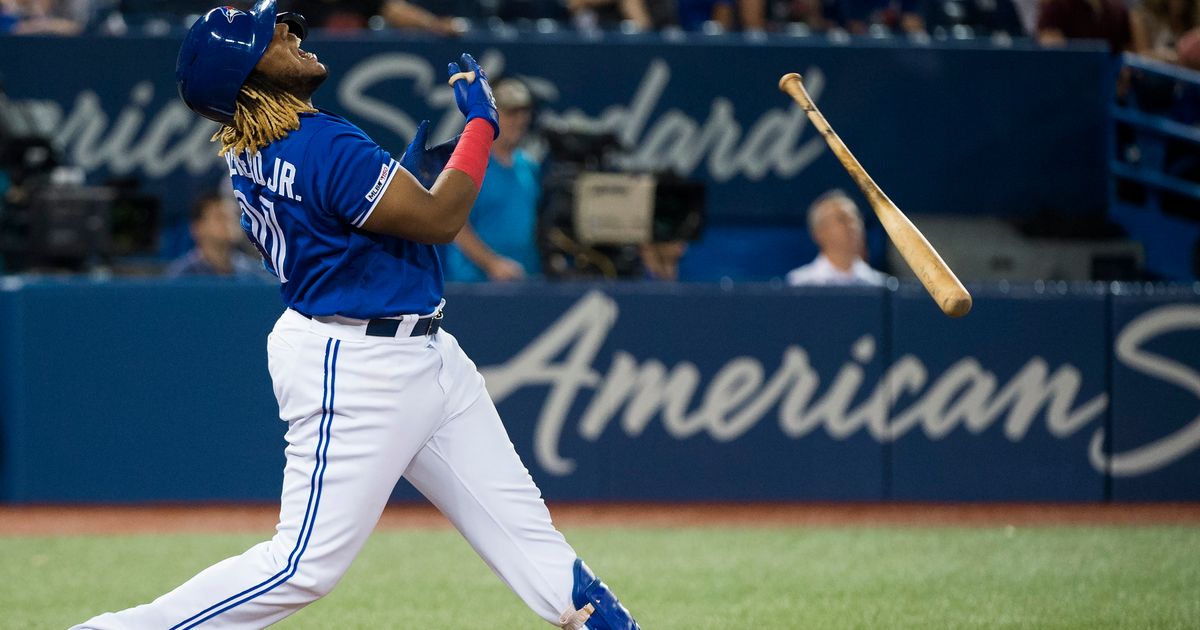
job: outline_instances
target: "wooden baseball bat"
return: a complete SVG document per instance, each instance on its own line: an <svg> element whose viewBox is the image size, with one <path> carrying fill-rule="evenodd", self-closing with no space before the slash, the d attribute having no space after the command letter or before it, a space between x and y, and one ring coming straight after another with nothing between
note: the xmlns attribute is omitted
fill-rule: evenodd
<svg viewBox="0 0 1200 630"><path fill-rule="evenodd" d="M814 103L804 87L800 74L790 73L780 78L779 87L799 104L831 149L862 191L897 249L942 311L950 317L963 317L972 308L972 297L936 251L903 212L885 195L834 131Z"/></svg>
<svg viewBox="0 0 1200 630"><path fill-rule="evenodd" d="M461 71L449 77L448 84L452 86L457 80L465 79L469 84L475 82L476 75L474 71Z"/></svg>

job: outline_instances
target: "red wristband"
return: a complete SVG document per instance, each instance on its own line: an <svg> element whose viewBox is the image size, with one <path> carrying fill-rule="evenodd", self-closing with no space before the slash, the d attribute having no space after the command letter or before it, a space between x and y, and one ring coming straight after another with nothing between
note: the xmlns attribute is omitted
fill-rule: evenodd
<svg viewBox="0 0 1200 630"><path fill-rule="evenodd" d="M455 169L465 173L475 182L477 188L481 187L487 167L490 151L494 137L494 130L490 123L485 120L477 118L468 122L454 151L446 164L445 169Z"/></svg>

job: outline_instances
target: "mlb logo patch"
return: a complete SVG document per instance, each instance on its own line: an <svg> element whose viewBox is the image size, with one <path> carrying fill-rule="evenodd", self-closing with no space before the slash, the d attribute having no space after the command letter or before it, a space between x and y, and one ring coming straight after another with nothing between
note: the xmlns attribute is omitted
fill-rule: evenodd
<svg viewBox="0 0 1200 630"><path fill-rule="evenodd" d="M389 164L383 164L378 178L371 190L367 193L366 198L367 201L374 202L377 196L379 195L388 179L389 171Z"/></svg>

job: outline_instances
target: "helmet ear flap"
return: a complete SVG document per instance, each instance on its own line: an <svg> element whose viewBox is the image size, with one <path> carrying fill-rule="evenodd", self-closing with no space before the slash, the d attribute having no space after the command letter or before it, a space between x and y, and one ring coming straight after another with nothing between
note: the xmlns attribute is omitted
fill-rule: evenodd
<svg viewBox="0 0 1200 630"><path fill-rule="evenodd" d="M276 24L282 23L286 25L290 33L294 35L301 40L306 39L308 31L308 26L305 18L300 13L292 12L283 12L276 15Z"/></svg>

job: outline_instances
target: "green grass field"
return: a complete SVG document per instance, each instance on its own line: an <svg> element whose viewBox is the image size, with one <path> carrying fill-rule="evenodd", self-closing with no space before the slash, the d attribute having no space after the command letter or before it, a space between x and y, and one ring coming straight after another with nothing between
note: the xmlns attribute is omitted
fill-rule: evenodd
<svg viewBox="0 0 1200 630"><path fill-rule="evenodd" d="M852 528L674 529L650 528L566 529L567 537L649 630L829 628L1200 628L1200 527ZM149 601L218 559L237 554L263 537L253 535L144 535L140 536L0 537L0 627L18 629L65 628L95 613ZM498 581L452 530L392 530L377 532L335 592L275 627L298 629L532 629L552 627L538 620Z"/></svg>

